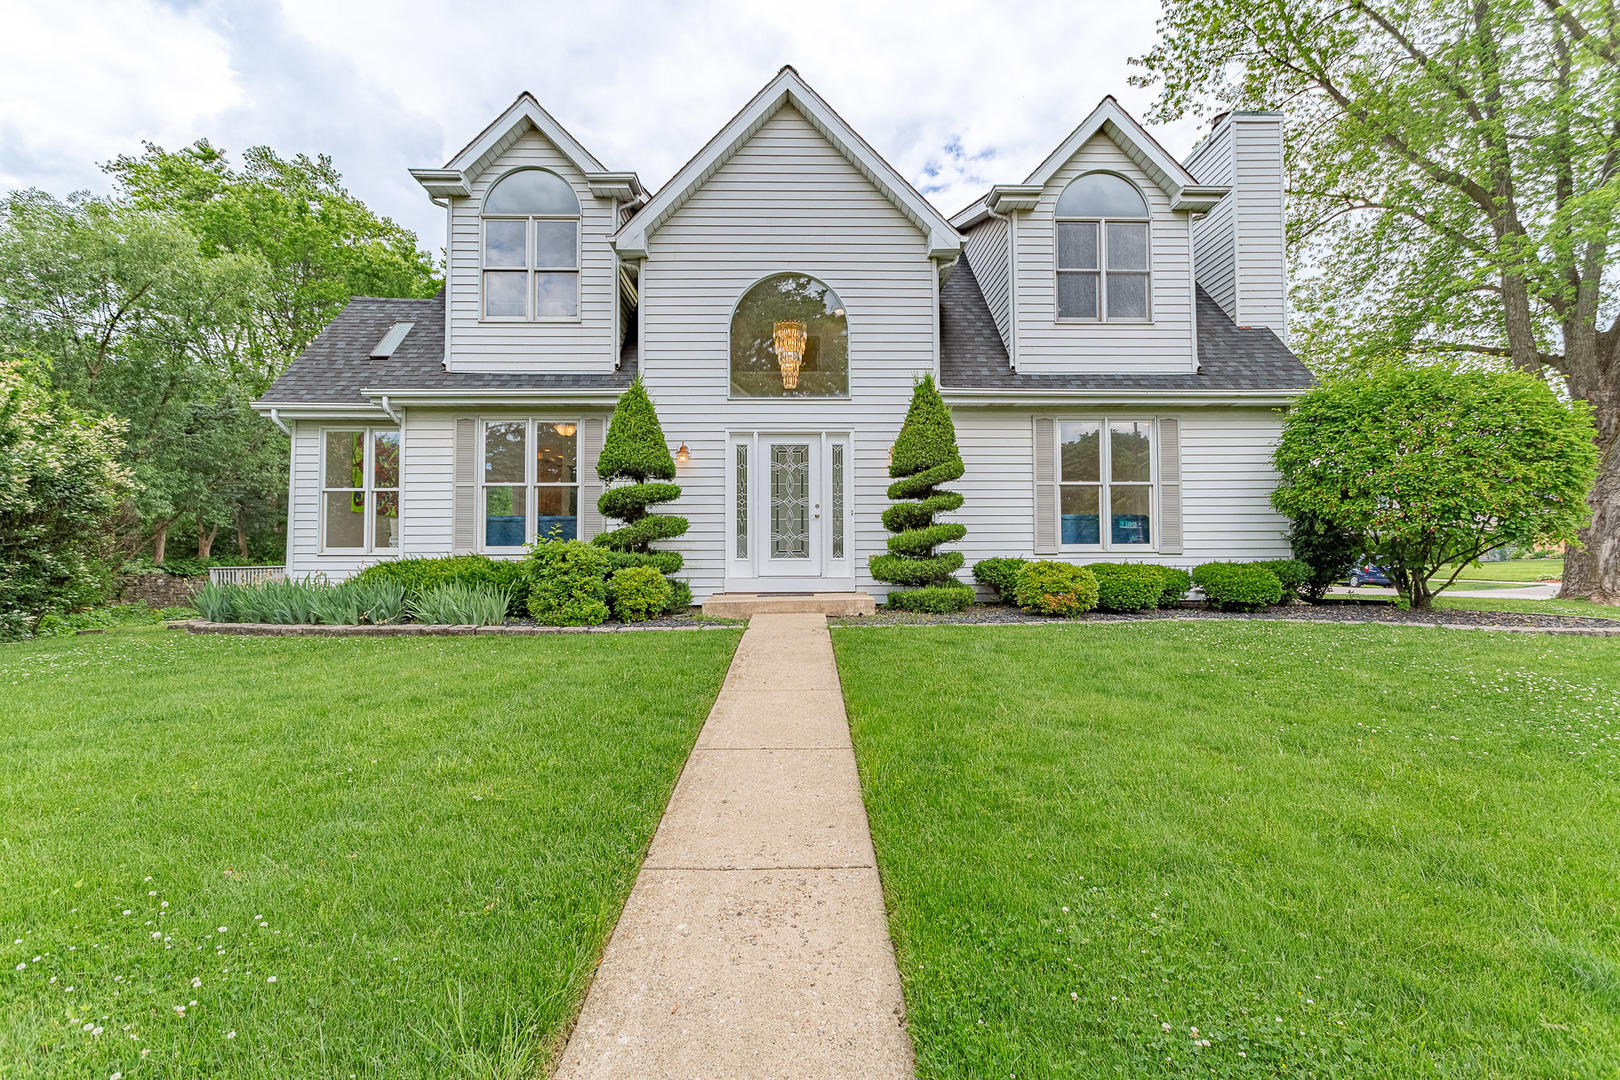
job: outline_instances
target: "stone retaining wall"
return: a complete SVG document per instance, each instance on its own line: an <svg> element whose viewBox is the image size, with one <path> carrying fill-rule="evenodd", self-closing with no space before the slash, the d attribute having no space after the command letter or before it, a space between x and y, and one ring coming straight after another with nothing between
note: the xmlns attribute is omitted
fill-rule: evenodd
<svg viewBox="0 0 1620 1080"><path fill-rule="evenodd" d="M145 574L126 574L119 577L119 602L128 604L143 601L150 607L157 608L189 605L191 598L210 580L207 574L190 577L182 577L161 573Z"/></svg>

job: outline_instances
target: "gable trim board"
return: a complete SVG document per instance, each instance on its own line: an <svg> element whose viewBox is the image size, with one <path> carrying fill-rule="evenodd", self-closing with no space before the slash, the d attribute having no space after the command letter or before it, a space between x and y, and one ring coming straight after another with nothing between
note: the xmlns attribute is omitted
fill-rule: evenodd
<svg viewBox="0 0 1620 1080"><path fill-rule="evenodd" d="M927 238L929 259L954 259L960 254L962 239L953 226L826 104L790 66L784 68L612 238L615 249L625 258L645 259L649 237L783 107L793 107L897 207Z"/></svg>

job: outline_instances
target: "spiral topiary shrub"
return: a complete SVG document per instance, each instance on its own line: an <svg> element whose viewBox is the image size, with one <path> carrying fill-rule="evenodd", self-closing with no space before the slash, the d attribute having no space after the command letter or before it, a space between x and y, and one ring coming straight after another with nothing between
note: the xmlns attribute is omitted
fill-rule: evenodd
<svg viewBox="0 0 1620 1080"><path fill-rule="evenodd" d="M1253 611L1279 602L1283 594L1282 584L1276 575L1262 566L1228 563L1206 563L1195 568L1192 574L1193 581L1203 591L1211 606L1222 611Z"/></svg>
<svg viewBox="0 0 1620 1080"><path fill-rule="evenodd" d="M1098 580L1089 569L1059 562L1038 561L1027 563L1019 572L1014 598L1020 608L1043 614L1071 617L1095 608L1098 597Z"/></svg>
<svg viewBox="0 0 1620 1080"><path fill-rule="evenodd" d="M532 569L528 606L530 613L540 622L551 625L599 625L609 617L606 579L609 569L607 554L590 544L577 540L567 541L544 541L534 544L530 554Z"/></svg>
<svg viewBox="0 0 1620 1080"><path fill-rule="evenodd" d="M992 589L1004 603L1013 603L1016 591L1018 573L1028 561L1020 558L992 558L976 562L971 570L976 581Z"/></svg>
<svg viewBox="0 0 1620 1080"><path fill-rule="evenodd" d="M623 523L620 527L594 537L591 544L611 552L610 571L615 574L628 567L649 567L666 576L679 572L684 562L680 553L650 550L650 543L685 535L690 523L683 517L651 513L648 508L679 498L682 489L675 483L676 469L653 404L638 376L618 400L597 466L598 476L606 482L629 481L621 486L607 488L598 501L598 508L604 516ZM690 588L672 580L665 601L690 600Z"/></svg>
<svg viewBox="0 0 1620 1080"><path fill-rule="evenodd" d="M1138 612L1159 607L1167 583L1160 566L1145 564L1093 563L1086 566L1097 578L1098 588L1097 609L1108 612L1123 613Z"/></svg>
<svg viewBox="0 0 1620 1080"><path fill-rule="evenodd" d="M956 510L964 503L961 493L936 490L937 485L961 478L965 470L956 443L954 424L930 376L926 376L917 386L894 448L888 473L897 480L887 490L894 503L881 517L889 533L888 553L871 557L870 570L875 580L906 587L889 593L888 606L904 610L959 611L973 603L974 588L952 577L963 566L964 556L958 551L939 553L937 547L963 539L967 529L959 523L935 523L934 515ZM913 597L910 593L926 591L926 595ZM912 604L926 604L926 608L913 608Z"/></svg>
<svg viewBox="0 0 1620 1080"><path fill-rule="evenodd" d="M669 601L671 589L670 582L654 568L649 566L632 566L614 572L608 584L612 612L623 622L644 621L664 614Z"/></svg>

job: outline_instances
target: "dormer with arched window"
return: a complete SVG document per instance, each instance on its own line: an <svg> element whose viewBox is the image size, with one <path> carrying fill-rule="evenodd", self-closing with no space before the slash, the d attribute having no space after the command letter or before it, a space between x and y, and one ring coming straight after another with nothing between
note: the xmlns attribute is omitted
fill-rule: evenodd
<svg viewBox="0 0 1620 1080"><path fill-rule="evenodd" d="M1055 261L1057 317L1064 320L1107 321L1148 321L1151 317L1151 215L1147 201L1136 186L1116 173L1096 171L1081 175L1069 183L1057 200L1055 211L1057 244Z"/></svg>
<svg viewBox="0 0 1620 1080"><path fill-rule="evenodd" d="M540 168L522 168L506 174L485 193L481 216L482 238L482 312L484 319L545 320L577 320L579 316L580 202L572 187L556 173Z"/></svg>

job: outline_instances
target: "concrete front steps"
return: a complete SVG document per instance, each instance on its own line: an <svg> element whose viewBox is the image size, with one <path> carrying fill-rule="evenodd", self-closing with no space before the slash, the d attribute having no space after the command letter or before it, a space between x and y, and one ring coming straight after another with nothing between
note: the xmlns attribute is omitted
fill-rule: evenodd
<svg viewBox="0 0 1620 1080"><path fill-rule="evenodd" d="M702 603L703 614L712 617L745 618L758 614L817 614L831 616L872 615L876 613L876 602L869 593L855 592L744 593L720 593L712 595Z"/></svg>

